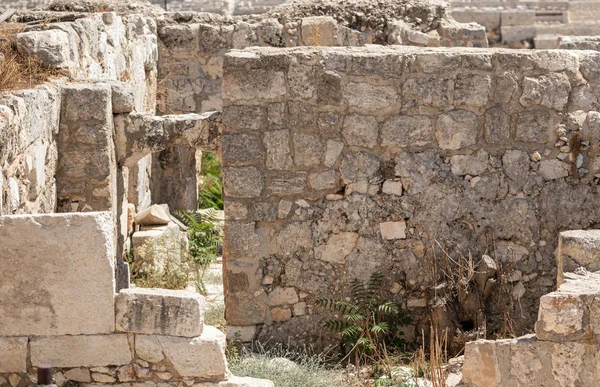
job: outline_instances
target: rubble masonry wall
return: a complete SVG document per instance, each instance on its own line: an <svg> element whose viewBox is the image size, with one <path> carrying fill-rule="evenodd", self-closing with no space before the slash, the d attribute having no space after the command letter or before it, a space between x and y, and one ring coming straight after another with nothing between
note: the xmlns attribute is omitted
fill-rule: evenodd
<svg viewBox="0 0 600 387"><path fill-rule="evenodd" d="M600 115L595 108L600 92L599 53L587 51L550 51L447 49L372 46L363 48L248 49L227 54L224 65L222 149L226 221L224 250L227 320L231 330L244 335L292 343L313 342L326 335L322 327L323 312L314 305L318 297L347 297L348 282L355 278L366 280L373 271L386 274L387 298L402 303L410 312L417 329L426 326L430 308L438 323L454 331L464 323L480 328L486 320L488 336L501 328L507 312L517 333L533 325L539 297L555 288L556 268L554 255L559 230L593 228L599 221L598 199ZM458 263L461 256L476 265L485 253L509 273L483 307L469 297L452 298L452 289L437 287L446 281L433 263L446 256L442 249Z"/></svg>

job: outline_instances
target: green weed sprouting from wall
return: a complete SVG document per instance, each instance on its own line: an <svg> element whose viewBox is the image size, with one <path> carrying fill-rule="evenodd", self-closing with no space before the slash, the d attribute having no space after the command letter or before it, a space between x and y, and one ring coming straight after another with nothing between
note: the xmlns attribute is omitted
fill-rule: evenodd
<svg viewBox="0 0 600 387"><path fill-rule="evenodd" d="M355 364L358 370L360 365L368 360L380 361L384 364L389 351L404 345L404 340L400 328L409 324L410 320L400 309L398 305L382 298L382 287L384 276L380 273L373 273L365 284L356 278L350 282L351 296L350 301L327 298L317 299L316 304L324 308L340 313L341 317L326 320L324 324L326 328L340 335L342 344L345 349L349 349L346 358L354 357Z"/></svg>

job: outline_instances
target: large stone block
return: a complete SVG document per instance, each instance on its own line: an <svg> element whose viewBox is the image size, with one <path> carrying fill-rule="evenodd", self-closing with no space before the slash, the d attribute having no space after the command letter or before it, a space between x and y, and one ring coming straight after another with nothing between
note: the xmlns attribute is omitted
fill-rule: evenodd
<svg viewBox="0 0 600 387"><path fill-rule="evenodd" d="M137 340L141 339L143 357L151 360L160 361L166 358L173 366L176 371L183 377L200 378L209 381L220 381L225 380L228 374L227 362L225 356L225 334L213 327L206 325L201 336L194 338L188 338L168 336L149 336L141 335L137 336ZM140 351L140 346L136 340L136 352Z"/></svg>
<svg viewBox="0 0 600 387"><path fill-rule="evenodd" d="M122 365L129 364L133 358L129 345L128 334L110 334L108 335L53 336L33 338L30 343L31 355L31 362L34 367L43 364L50 364L54 367L62 368L83 367L94 367L114 365Z"/></svg>
<svg viewBox="0 0 600 387"><path fill-rule="evenodd" d="M559 233L559 248L557 256L559 272L559 277L564 272L571 272L579 267L583 267L589 271L600 271L600 230L573 230Z"/></svg>
<svg viewBox="0 0 600 387"><path fill-rule="evenodd" d="M100 334L114 332L114 264L116 252L114 222L109 212L39 215L0 216L0 259L3 279L0 283L0 336Z"/></svg>
<svg viewBox="0 0 600 387"><path fill-rule="evenodd" d="M204 298L195 292L160 289L123 289L116 297L116 331L189 337L201 336L203 328L203 316Z"/></svg>
<svg viewBox="0 0 600 387"><path fill-rule="evenodd" d="M19 372L27 372L27 351L28 337L5 337L0 339L0 373Z"/></svg>

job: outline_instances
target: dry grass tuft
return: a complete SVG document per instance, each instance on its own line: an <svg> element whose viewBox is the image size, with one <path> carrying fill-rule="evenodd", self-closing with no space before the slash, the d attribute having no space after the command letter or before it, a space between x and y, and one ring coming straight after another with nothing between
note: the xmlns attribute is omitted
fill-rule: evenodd
<svg viewBox="0 0 600 387"><path fill-rule="evenodd" d="M33 58L26 58L21 55L16 48L15 35L23 31L23 26L19 24L11 24L8 23L0 25L0 91L29 88L43 83L53 78L68 76L67 70L50 69L43 67L37 59Z"/></svg>

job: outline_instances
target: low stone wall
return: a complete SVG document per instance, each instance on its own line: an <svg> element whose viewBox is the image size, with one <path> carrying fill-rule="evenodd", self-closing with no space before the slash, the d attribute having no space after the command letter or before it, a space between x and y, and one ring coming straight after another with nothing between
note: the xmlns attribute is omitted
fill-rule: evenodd
<svg viewBox="0 0 600 387"><path fill-rule="evenodd" d="M564 36L559 38L558 43L560 49L581 50L591 50L600 51L600 36Z"/></svg>
<svg viewBox="0 0 600 387"><path fill-rule="evenodd" d="M373 271L386 274L386 297L407 307L417 329L427 328L429 315L452 332L485 325L489 336L500 330L507 315L518 333L533 325L539 297L555 288L556 269L554 255L559 230L591 227L599 221L597 180L600 174L596 104L600 95L600 75L597 68L598 54L587 51L561 51L421 49L406 47L370 47L358 49L343 48L253 49L228 53L224 61L223 160L226 222L224 248L227 322L247 339L256 337L294 343L314 343L325 335L321 323L326 313L316 307L315 300L322 297L346 297L350 279L366 280ZM489 265L482 280L459 276L482 262ZM467 296L446 284L467 279Z"/></svg>
<svg viewBox="0 0 600 387"><path fill-rule="evenodd" d="M204 325L204 299L198 293L160 289L127 289L115 294L114 266L116 247L115 220L111 212L89 212L84 213L0 216L0 259L5 277L0 285L0 387L32 386L36 367L47 365L54 367L56 384L62 386L69 382L85 386L128 385L133 382L149 386L201 385L208 387L274 387L270 381L247 378L235 378L229 373L225 352L225 335L216 328Z"/></svg>

